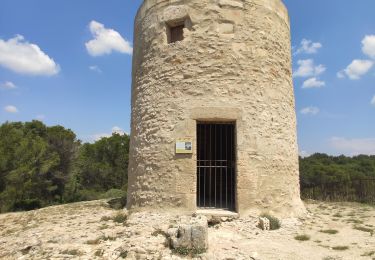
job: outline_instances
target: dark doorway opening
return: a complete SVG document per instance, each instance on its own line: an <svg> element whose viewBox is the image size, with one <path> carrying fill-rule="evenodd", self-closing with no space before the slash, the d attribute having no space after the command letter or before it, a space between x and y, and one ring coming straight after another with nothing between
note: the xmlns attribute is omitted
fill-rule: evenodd
<svg viewBox="0 0 375 260"><path fill-rule="evenodd" d="M224 209L234 211L235 209L235 122L198 122L197 125L197 205L201 208L213 208Z"/></svg>

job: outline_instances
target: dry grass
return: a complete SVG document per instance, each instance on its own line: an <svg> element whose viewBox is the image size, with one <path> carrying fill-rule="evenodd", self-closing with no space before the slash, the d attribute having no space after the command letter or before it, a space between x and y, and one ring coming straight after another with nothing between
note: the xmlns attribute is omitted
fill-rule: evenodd
<svg viewBox="0 0 375 260"><path fill-rule="evenodd" d="M321 233L329 234L334 235L332 234L337 234L339 231L338 230L328 229L326 230L320 230Z"/></svg>
<svg viewBox="0 0 375 260"><path fill-rule="evenodd" d="M349 250L348 249L350 248L347 246L335 246L331 248L334 250L339 251Z"/></svg>
<svg viewBox="0 0 375 260"><path fill-rule="evenodd" d="M298 235L294 237L296 239L294 240L302 241L306 241L310 240L311 237L308 235L304 234L302 235Z"/></svg>

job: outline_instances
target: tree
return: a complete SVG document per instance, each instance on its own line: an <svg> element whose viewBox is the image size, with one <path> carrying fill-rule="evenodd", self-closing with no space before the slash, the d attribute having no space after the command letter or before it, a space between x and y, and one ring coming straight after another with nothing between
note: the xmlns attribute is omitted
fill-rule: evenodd
<svg viewBox="0 0 375 260"><path fill-rule="evenodd" d="M128 164L129 142L129 135L124 135L114 134L110 137L101 139L93 144L87 143L80 147L70 183L71 198L75 198L83 196L87 199L96 195L91 193L105 192L111 189L126 189L127 185L127 172ZM91 191L88 196L87 193Z"/></svg>
<svg viewBox="0 0 375 260"><path fill-rule="evenodd" d="M71 131L59 126L49 128L39 121L33 121L24 123L17 122L13 123L6 123L0 126L0 193L1 211L20 209L30 201L37 201L36 205L42 206L62 202L65 184L68 179L70 169L79 143L76 139L75 134Z"/></svg>

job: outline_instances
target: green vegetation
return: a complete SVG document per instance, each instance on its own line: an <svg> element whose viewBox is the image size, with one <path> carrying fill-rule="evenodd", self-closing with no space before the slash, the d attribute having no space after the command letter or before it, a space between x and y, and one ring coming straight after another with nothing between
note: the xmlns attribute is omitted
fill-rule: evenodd
<svg viewBox="0 0 375 260"><path fill-rule="evenodd" d="M308 235L304 234L302 235L298 235L294 237L296 240L302 241L306 241L310 240L311 237Z"/></svg>
<svg viewBox="0 0 375 260"><path fill-rule="evenodd" d="M329 234L334 235L332 234L336 234L339 232L336 230L329 229L327 230L322 230L319 232Z"/></svg>
<svg viewBox="0 0 375 260"><path fill-rule="evenodd" d="M0 124L0 212L30 210L50 205L87 200L114 197L125 196L127 184L127 175L129 140L129 136L115 134L108 138L103 138L92 144L88 143L82 144L72 131L61 126L48 127L38 120L24 123L18 122Z"/></svg>
<svg viewBox="0 0 375 260"><path fill-rule="evenodd" d="M354 226L353 229L365 232L369 232L372 236L374 232L374 231L373 229L361 226Z"/></svg>
<svg viewBox="0 0 375 260"><path fill-rule="evenodd" d="M122 213L119 213L113 217L113 221L116 223L124 223L127 219L127 215Z"/></svg>
<svg viewBox="0 0 375 260"><path fill-rule="evenodd" d="M197 257L197 256L206 252L207 251L203 249L199 249L193 248L192 249L184 247L178 247L180 248L172 249L173 253L178 255L185 256Z"/></svg>
<svg viewBox="0 0 375 260"><path fill-rule="evenodd" d="M347 246L336 246L331 248L334 250L339 251L349 250L348 249L350 248Z"/></svg>
<svg viewBox="0 0 375 260"><path fill-rule="evenodd" d="M361 255L362 256L371 256L375 255L375 251L370 251L368 252L367 252Z"/></svg>
<svg viewBox="0 0 375 260"><path fill-rule="evenodd" d="M281 223L279 219L275 217L268 214L262 214L261 217L263 218L267 218L270 222L270 230L276 230L280 228L281 227Z"/></svg>
<svg viewBox="0 0 375 260"><path fill-rule="evenodd" d="M309 157L300 158L300 172L301 192L303 199L310 199L328 201L348 201L375 204L375 156L371 156L361 155L353 157L340 156L336 157L323 154L315 154Z"/></svg>

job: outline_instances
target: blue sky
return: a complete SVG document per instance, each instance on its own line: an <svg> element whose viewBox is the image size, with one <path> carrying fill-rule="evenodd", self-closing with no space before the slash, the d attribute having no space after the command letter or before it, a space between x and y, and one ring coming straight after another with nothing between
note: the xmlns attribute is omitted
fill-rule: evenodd
<svg viewBox="0 0 375 260"><path fill-rule="evenodd" d="M130 115L131 61L133 22L135 14L142 1L103 0L0 0L0 123L7 121L29 121L36 118L50 125L59 124L72 129L83 141L91 141L114 131L129 131ZM317 152L352 155L362 153L375 155L375 14L375 0L352 1L346 0L285 0L291 19L294 77L300 153L305 155Z"/></svg>

